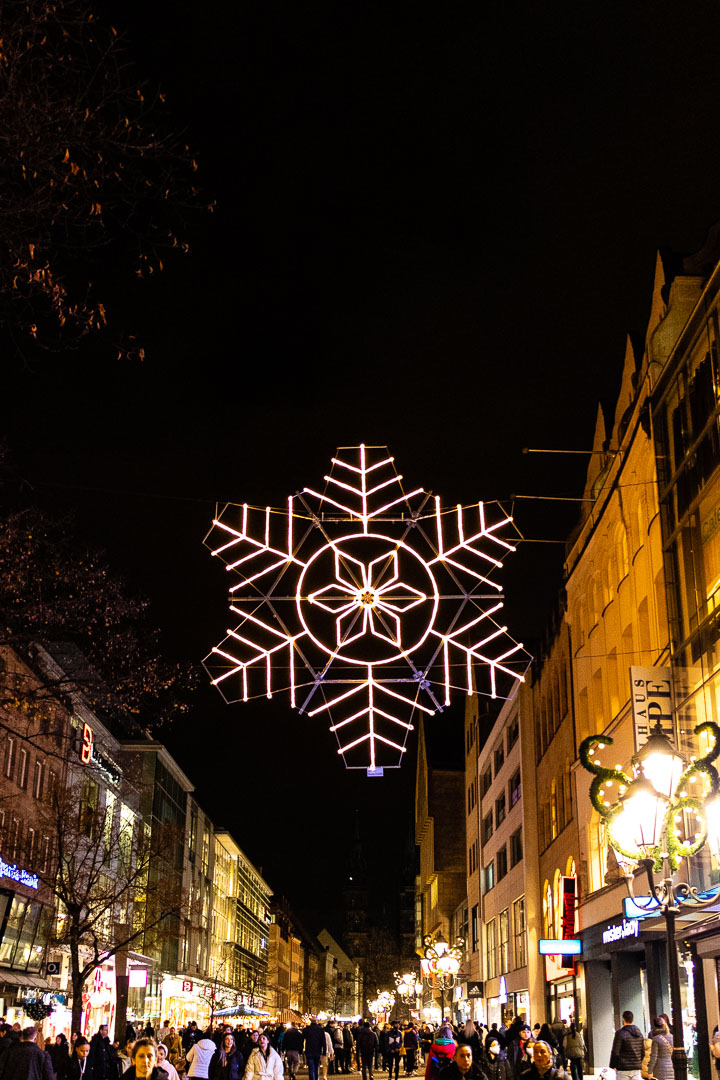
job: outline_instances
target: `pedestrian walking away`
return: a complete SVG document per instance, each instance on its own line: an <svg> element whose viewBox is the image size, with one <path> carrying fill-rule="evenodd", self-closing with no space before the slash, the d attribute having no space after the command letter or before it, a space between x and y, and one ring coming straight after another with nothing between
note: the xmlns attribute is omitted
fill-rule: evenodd
<svg viewBox="0 0 720 1080"><path fill-rule="evenodd" d="M618 1080L641 1080L641 1068L644 1051L644 1040L641 1030L633 1023L634 1017L632 1011L626 1010L622 1015L622 1027L616 1031L612 1047L609 1065L616 1070Z"/></svg>
<svg viewBox="0 0 720 1080"><path fill-rule="evenodd" d="M54 1074L50 1055L43 1049L36 1044L37 1034L35 1027L28 1027L22 1030L19 1040L15 1041L0 1058L0 1076L5 1080L54 1080Z"/></svg>

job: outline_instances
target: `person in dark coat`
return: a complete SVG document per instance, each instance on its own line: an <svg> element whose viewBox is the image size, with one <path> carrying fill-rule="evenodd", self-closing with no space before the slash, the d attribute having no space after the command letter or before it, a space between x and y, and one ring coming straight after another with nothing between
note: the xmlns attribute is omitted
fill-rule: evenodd
<svg viewBox="0 0 720 1080"><path fill-rule="evenodd" d="M314 1019L303 1031L303 1045L308 1067L308 1080L318 1080L320 1058L326 1054L325 1031Z"/></svg>
<svg viewBox="0 0 720 1080"><path fill-rule="evenodd" d="M369 1080L373 1080L373 1073L375 1054L378 1047L378 1036L371 1028L367 1019L358 1031L357 1040L357 1047L361 1064L363 1080L367 1080L369 1073Z"/></svg>
<svg viewBox="0 0 720 1080"><path fill-rule="evenodd" d="M56 1036L55 1043L50 1046L48 1051L53 1065L53 1069L57 1080L65 1080L69 1063L69 1047L66 1036L62 1033Z"/></svg>
<svg viewBox="0 0 720 1080"><path fill-rule="evenodd" d="M475 1057L470 1042L459 1045L453 1058L444 1067L441 1071L442 1080L488 1080L486 1073L479 1062Z"/></svg>
<svg viewBox="0 0 720 1080"><path fill-rule="evenodd" d="M88 1040L81 1036L77 1036L74 1042L71 1055L70 1055L66 1073L67 1080L80 1080L84 1077L87 1080L89 1073L86 1073L87 1061L90 1049L90 1045Z"/></svg>
<svg viewBox="0 0 720 1080"><path fill-rule="evenodd" d="M167 1080L167 1074L157 1067L155 1043L152 1039L142 1037L135 1042L132 1052L132 1065L123 1075L123 1080Z"/></svg>
<svg viewBox="0 0 720 1080"><path fill-rule="evenodd" d="M90 1041L90 1051L87 1064L91 1080L118 1080L118 1071L117 1058L110 1043L107 1025L101 1025Z"/></svg>
<svg viewBox="0 0 720 1080"><path fill-rule="evenodd" d="M556 1067L554 1063L555 1051L545 1040L536 1040L533 1046L533 1063L523 1066L520 1074L521 1080L568 1080L568 1075L562 1067Z"/></svg>
<svg viewBox="0 0 720 1080"><path fill-rule="evenodd" d="M501 1046L498 1038L492 1038L486 1048L482 1066L488 1080L514 1080L514 1072L505 1052Z"/></svg>
<svg viewBox="0 0 720 1080"><path fill-rule="evenodd" d="M634 1017L631 1011L627 1010L622 1013L622 1027L616 1031L610 1057L610 1067L617 1070L640 1071L644 1054L644 1038L642 1032L633 1022Z"/></svg>
<svg viewBox="0 0 720 1080"><path fill-rule="evenodd" d="M299 1067L299 1060L303 1047L303 1034L292 1022L285 1032L283 1040L283 1049L285 1053L286 1061L286 1069L288 1074L289 1080L294 1080Z"/></svg>
<svg viewBox="0 0 720 1080"><path fill-rule="evenodd" d="M37 1045L37 1030L33 1027L28 1027L22 1031L19 1041L13 1043L0 1059L0 1079L5 1080L54 1080L54 1074L51 1060L49 1054Z"/></svg>

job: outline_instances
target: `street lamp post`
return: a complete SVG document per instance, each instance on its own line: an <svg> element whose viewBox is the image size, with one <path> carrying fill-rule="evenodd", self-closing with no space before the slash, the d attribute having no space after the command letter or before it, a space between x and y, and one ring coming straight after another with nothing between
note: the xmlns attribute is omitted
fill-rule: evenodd
<svg viewBox="0 0 720 1080"><path fill-rule="evenodd" d="M424 960L421 965L425 983L432 989L440 988L441 998L441 1024L444 1019L444 1009L445 991L453 988L462 959L464 944L464 939L458 937L454 945L450 946L441 934L434 938L427 934L424 940Z"/></svg>
<svg viewBox="0 0 720 1080"><path fill-rule="evenodd" d="M720 893L716 890L710 895L684 881L674 881L674 875L682 860L692 858L707 843L713 854L720 855L720 777L713 763L720 754L720 725L706 721L695 728L695 735L707 734L714 742L705 756L687 763L664 732L659 720L647 741L633 759L630 773L600 765L595 754L613 743L608 736L594 735L584 740L579 751L581 764L594 775L590 790L591 803L606 823L609 844L614 848L630 896L638 907L651 914L663 915L666 929L667 964L670 989L673 1036L672 1058L675 1080L687 1080L687 1057L684 1044L678 956L675 933L677 915L684 910L700 910L717 902ZM648 876L649 897L634 897L634 877L639 868ZM618 799L613 803L608 797L616 786Z"/></svg>
<svg viewBox="0 0 720 1080"><path fill-rule="evenodd" d="M410 972L400 975L395 971L394 976L398 994L407 1005L410 1011L412 1002L417 1002L417 998L422 989L422 984L417 978L415 974Z"/></svg>

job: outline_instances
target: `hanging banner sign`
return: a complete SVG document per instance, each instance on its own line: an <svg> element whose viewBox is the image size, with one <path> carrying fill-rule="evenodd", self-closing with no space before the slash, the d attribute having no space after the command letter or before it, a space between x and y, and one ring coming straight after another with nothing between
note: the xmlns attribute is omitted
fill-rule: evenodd
<svg viewBox="0 0 720 1080"><path fill-rule="evenodd" d="M562 935L563 938L573 938L575 933L575 915L577 888L577 880L575 876L563 876L562 881L561 915Z"/></svg>
<svg viewBox="0 0 720 1080"><path fill-rule="evenodd" d="M633 718L634 740L636 753L647 740L653 727L659 720L664 732L672 737L672 719L673 703L671 669L667 667L647 667L631 666L630 671L631 695Z"/></svg>

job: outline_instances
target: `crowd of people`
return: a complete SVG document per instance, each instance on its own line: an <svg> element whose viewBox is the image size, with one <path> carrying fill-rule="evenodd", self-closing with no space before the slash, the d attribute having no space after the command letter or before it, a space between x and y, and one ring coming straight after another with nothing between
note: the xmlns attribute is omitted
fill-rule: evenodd
<svg viewBox="0 0 720 1080"><path fill-rule="evenodd" d="M446 1020L436 1029L414 1022L390 1021L384 1024L328 1022L323 1026L314 1018L301 1028L292 1022L258 1029L222 1024L202 1031L194 1021L178 1029L167 1021L156 1030L149 1024L140 1033L129 1023L123 1039L112 1042L104 1025L89 1039L77 1034L69 1041L63 1033L39 1047L37 1028L0 1023L0 1080L182 1080L298 1080L298 1070L307 1068L308 1080L326 1080L328 1075L362 1073L362 1080L375 1080L375 1073L386 1073L389 1080L416 1076L431 1080L582 1080L587 1051L581 1030L560 1020L532 1027L521 1017L508 1024L486 1026L469 1020L461 1027ZM613 1043L609 1065L623 1078L653 1077L657 1080L672 1080L672 1043L667 1015L658 1016L646 1037L634 1023L631 1013L626 1011Z"/></svg>

